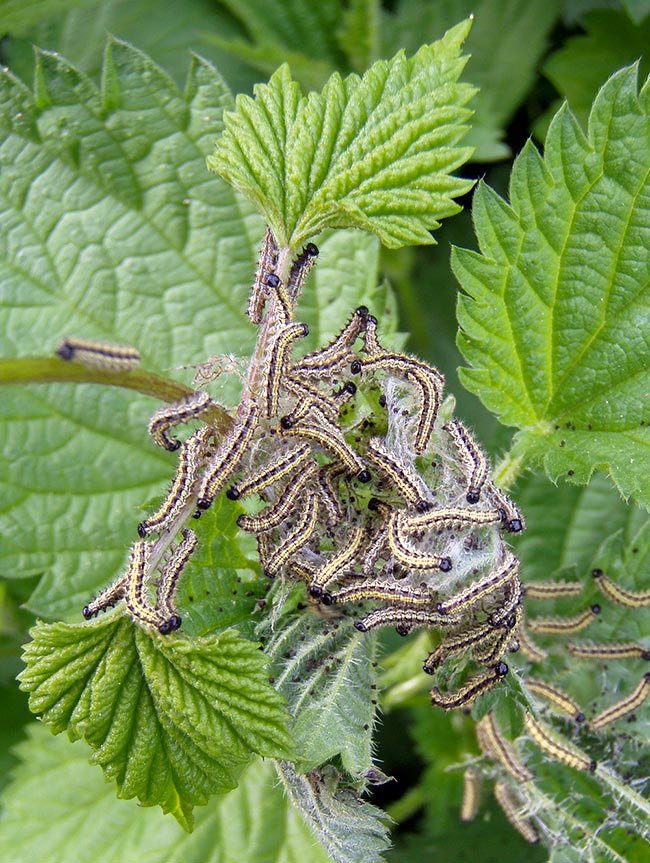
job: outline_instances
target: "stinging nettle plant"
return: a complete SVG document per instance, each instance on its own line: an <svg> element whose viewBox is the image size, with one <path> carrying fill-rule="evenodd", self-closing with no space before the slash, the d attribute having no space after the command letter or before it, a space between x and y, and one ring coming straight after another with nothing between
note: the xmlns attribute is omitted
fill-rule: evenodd
<svg viewBox="0 0 650 863"><path fill-rule="evenodd" d="M295 853L318 837L321 859L378 861L388 846L387 821L361 795L386 779L375 761L376 690L383 682L387 708L430 690L431 712L419 722L423 735L436 710L465 710L478 744L465 758L463 821L476 815L482 779L526 841L548 845L553 859L626 859L635 842L647 843L650 802L643 794L647 771L641 752L647 733L648 589L644 589L650 531L644 513L615 494L647 507L648 269L649 86L638 89L634 67L608 80L594 103L586 135L565 107L550 125L543 156L529 143L515 161L507 202L483 184L473 194L473 216L480 251L454 250L451 263L464 292L458 305L464 383L516 435L494 473L434 367L402 351L390 291L377 283L377 239L390 248L433 242L430 232L460 209L455 200L473 185L454 174L472 154L461 142L471 122L472 86L459 82L469 21L414 54L375 63L362 77L333 75L321 92L304 96L286 66L235 104L213 67L196 58L183 95L149 59L120 41L107 46L101 91L57 55L39 54L33 93L7 71L3 72L3 193L13 217L4 238L8 357L0 365L0 382L57 384L4 390L6 475L12 553L26 575L47 571L30 599L30 609L59 622L35 624L20 681L34 712L53 730L84 741L120 796L169 811L189 832L196 816L207 829L245 824L249 798L257 794L282 814ZM4 802L13 848L30 849L31 832L19 805L30 784L18 775ZM418 634L383 662L389 670L378 680L376 629ZM569 552L545 543L545 529L570 515ZM577 496L554 501L544 477L568 477ZM169 378L169 369L199 362L192 387ZM47 768L45 742L35 733L22 746ZM42 349L44 323L60 356L22 358ZM86 753L55 745L84 777ZM116 341L139 346L143 371L132 352L106 345ZM527 471L516 505L505 493ZM51 471L39 464L47 451L60 454ZM34 308L18 302L31 280ZM33 428L37 458L23 456ZM158 410L128 389L165 402ZM61 536L50 528L60 517L68 526ZM604 518L612 530L601 545Z"/></svg>

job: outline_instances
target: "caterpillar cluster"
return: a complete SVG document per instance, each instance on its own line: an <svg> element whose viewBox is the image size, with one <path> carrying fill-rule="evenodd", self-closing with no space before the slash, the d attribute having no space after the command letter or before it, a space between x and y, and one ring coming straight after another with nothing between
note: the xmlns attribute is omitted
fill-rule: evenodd
<svg viewBox="0 0 650 863"><path fill-rule="evenodd" d="M518 647L522 592L518 563L502 536L525 529L522 513L491 480L489 461L466 427L443 404L444 378L436 369L414 357L382 347L376 319L365 306L358 307L336 337L319 349L299 356L297 348L308 333L307 325L292 319L296 300L319 252L311 243L289 264L268 229L263 245L247 314L259 328L258 341L231 428L217 443L214 429L208 424L181 443L171 434L175 426L202 417L215 403L203 392L161 409L151 419L150 432L156 444L179 453L177 473L159 510L140 523L127 573L83 610L87 618L123 597L130 615L140 623L168 633L181 624L172 602L180 571L171 578L185 540L165 558L189 518L202 514L222 491L230 501L258 495L265 505L258 513L239 516L239 527L256 535L262 569L269 576L303 581L312 602L344 608L354 605L355 625L362 632L391 625L402 635L419 626L439 632L439 643L423 664L425 672L439 676L431 692L432 702L447 710L466 706L504 677L508 670L504 655ZM468 677L448 687L449 665L461 653L473 663ZM151 601L151 584L158 580L157 601Z"/></svg>

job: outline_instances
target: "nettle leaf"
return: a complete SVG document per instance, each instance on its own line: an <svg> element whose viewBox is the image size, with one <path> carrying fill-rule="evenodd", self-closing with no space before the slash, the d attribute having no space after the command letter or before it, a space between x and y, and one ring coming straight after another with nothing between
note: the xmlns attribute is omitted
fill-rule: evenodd
<svg viewBox="0 0 650 863"><path fill-rule="evenodd" d="M461 380L506 425L520 428L516 451L532 461L542 462L552 480L564 474L584 485L595 469L607 471L623 496L634 495L643 505L650 505L650 427L646 395L650 386L650 205L648 197L648 169L650 165L649 86L637 93L634 67L617 73L603 88L593 107L587 138L568 109L560 110L549 131L544 159L529 143L514 163L510 187L510 205L485 185L475 195L474 217L481 253L455 249L452 268L466 293L459 298L459 347L471 367L461 371Z"/></svg>
<svg viewBox="0 0 650 863"><path fill-rule="evenodd" d="M250 863L284 863L289 860L307 860L311 863L327 863L330 859L284 793L272 762L254 759L241 775L238 788L226 795L217 796L196 811L196 831L189 836L176 823L155 809L144 809L133 802L116 799L112 788L88 762L88 747L81 741L71 744L64 739L52 737L44 727L33 724L27 731L27 738L16 747L15 754L21 759L1 799L3 810L0 820L0 857L15 863L138 863L222 863L226 860Z"/></svg>
<svg viewBox="0 0 650 863"><path fill-rule="evenodd" d="M408 60L402 52L390 61L379 61L361 79L354 75L344 79L335 73L321 92L304 97L286 65L280 68L266 85L257 86L254 99L241 94L237 99L236 110L225 115L225 130L207 164L251 200L272 227L280 244L296 248L326 227L357 227L375 233L387 247L433 242L428 231L438 226L438 220L459 211L452 198L469 190L471 183L450 174L469 158L470 150L457 146L465 131L470 112L465 106L475 91L468 85L456 83L466 61L460 52L471 22L465 22L450 30L442 40L424 47Z"/></svg>
<svg viewBox="0 0 650 863"><path fill-rule="evenodd" d="M463 77L478 87L479 91L472 105L475 113L472 119L472 126L465 143L476 147L472 161L487 161L503 158L509 154L509 149L502 139L509 120L530 91L536 74L539 61L545 52L549 35L559 16L561 4L556 0L462 0L423 3L419 0L400 0L393 11L384 13L382 30L383 56L389 56L399 48L414 52L423 42L437 38L462 17L472 15L474 19L465 49L470 57Z"/></svg>
<svg viewBox="0 0 650 863"><path fill-rule="evenodd" d="M382 853L389 848L389 832L384 812L369 804L361 802L355 795L340 787L337 774L334 769L321 773L315 772L300 776L291 764L282 761L278 765L278 772L288 796L294 806L310 825L320 844L326 848L330 859L336 863L382 863Z"/></svg>
<svg viewBox="0 0 650 863"><path fill-rule="evenodd" d="M186 80L188 61L194 50L216 65L234 91L249 91L258 77L250 66L239 62L212 44L210 34L214 31L225 37L240 36L241 29L225 9L204 0L186 0L182 3L161 4L158 0L79 0L36 0L30 4L11 1L25 21L23 39L12 37L3 44L3 62L25 81L31 81L33 76L33 45L60 54L78 69L94 79L100 79L106 42L111 35L136 45L158 63L182 86ZM5 24L7 0L3 1L1 23ZM28 22L25 15L27 9L31 13Z"/></svg>
<svg viewBox="0 0 650 863"><path fill-rule="evenodd" d="M191 806L205 803L211 794L233 789L253 751L269 757L287 756L290 743L286 728L288 716L282 699L268 683L265 658L255 644L231 632L189 640L182 636L163 636L140 629L129 619L115 614L87 625L39 624L31 630L32 641L26 646L23 658L27 667L20 676L21 688L30 693L30 708L57 733L66 730L72 739L84 738L94 750L93 759L118 785L119 797L137 797L144 805L160 805L165 812L171 812L187 830L192 826Z"/></svg>
<svg viewBox="0 0 650 863"><path fill-rule="evenodd" d="M359 634L348 619L326 621L317 616L302 613L283 625L265 649L271 660L276 689L285 697L294 720L291 728L296 750L295 762L301 771L308 771L339 755L344 769L357 779L373 766L371 745L376 706L376 679L373 666L376 654L376 637Z"/></svg>
<svg viewBox="0 0 650 863"><path fill-rule="evenodd" d="M77 6L89 5L92 0L27 0L23 3L18 0L3 0L1 9L2 15L2 34L21 34L38 23L39 19L56 14L60 15Z"/></svg>
<svg viewBox="0 0 650 863"><path fill-rule="evenodd" d="M121 42L108 44L103 92L58 56L39 54L35 95L5 69L0 75L2 98L0 164L0 276L4 290L0 321L3 354L14 357L52 352L62 336L75 335L131 343L141 350L144 365L162 373L222 352L252 350L255 332L242 315L263 227L246 202L205 170L205 159L222 127L222 112L233 100L213 67L198 59L192 62L184 95L149 58ZM146 431L148 418L159 405L150 398L114 388L85 385L41 385L31 388L5 387L0 400L0 442L6 457L0 464L3 509L3 574L11 578L47 573L30 605L41 616L77 615L91 593L114 579L122 567L145 501L162 492L170 481L176 460L151 442ZM191 370L175 373L190 382Z"/></svg>
<svg viewBox="0 0 650 863"><path fill-rule="evenodd" d="M514 495L527 520L527 530L515 540L516 553L522 564L523 581L548 580L557 572L563 570L562 578L583 577L602 541L604 525L608 533L624 529L628 543L647 517L647 511L624 503L608 479L601 474L595 474L587 486L581 487L561 481L554 487L542 473L525 478L518 486Z"/></svg>

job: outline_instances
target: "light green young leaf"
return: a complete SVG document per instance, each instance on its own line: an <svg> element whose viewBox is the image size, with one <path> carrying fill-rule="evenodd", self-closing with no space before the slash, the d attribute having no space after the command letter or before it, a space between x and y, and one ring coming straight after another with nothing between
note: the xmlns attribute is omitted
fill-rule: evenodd
<svg viewBox="0 0 650 863"><path fill-rule="evenodd" d="M456 83L465 63L460 49L470 27L467 21L450 30L442 40L422 48L409 60L402 52L390 61L377 62L362 78L333 75L322 92L303 97L287 66L280 67L267 84L256 87L254 99L239 95L235 111L225 115L225 130L207 164L251 200L272 227L279 242L294 249L327 227L356 227L375 233L388 247L433 242L428 231L438 226L438 220L459 211L452 198L466 192L472 184L450 174L470 156L469 149L457 146L471 112L465 106L474 93L470 85Z"/></svg>
<svg viewBox="0 0 650 863"><path fill-rule="evenodd" d="M286 710L282 699L268 683L264 657L255 644L231 632L189 640L182 636L163 636L140 629L128 618L113 615L87 625L39 624L31 631L32 640L24 650L25 670L20 674L21 688L30 693L30 708L57 733L66 730L72 739L84 738L94 750L93 759L117 785L120 798L136 797L145 805L160 805L165 812L171 812L186 829L192 828L192 806L205 803L210 795L236 788L238 777L254 751L266 756L286 756L289 750Z"/></svg>
<svg viewBox="0 0 650 863"><path fill-rule="evenodd" d="M327 863L330 859L322 847L315 844L313 835L281 789L272 762L255 759L241 776L238 788L228 794L213 798L207 805L196 810L196 830L190 835L155 809L145 809L130 801L116 799L113 789L88 762L88 747L81 741L72 744L61 738L52 737L45 728L34 724L28 730L28 738L15 749L21 760L2 798L3 812L0 818L0 858L15 863L134 863L240 863L289 863L294 860Z"/></svg>
<svg viewBox="0 0 650 863"><path fill-rule="evenodd" d="M622 494L650 506L650 429L646 395L650 387L650 282L648 172L650 165L650 88L646 85L637 96L635 68L620 71L605 85L592 109L588 137L584 136L571 112L563 108L549 129L544 160L531 144L526 146L513 166L509 205L485 185L475 195L474 216L481 254L457 249L452 258L454 271L466 293L459 298L459 347L472 368L462 370L462 380L504 424L521 428L516 450L532 461L541 461L552 480L563 474L584 485L595 469L607 471Z"/></svg>
<svg viewBox="0 0 650 863"><path fill-rule="evenodd" d="M393 12L385 12L382 26L383 56L390 56L400 47L409 52L415 51L423 42L437 38L464 16L474 15L474 20L465 48L470 57L463 77L480 89L472 105L475 113L472 119L472 126L465 143L476 147L473 161L489 161L506 157L510 150L501 140L509 120L531 89L537 70L538 62L545 52L550 32L558 18L561 4L556 0L430 0L426 3L416 0L400 0Z"/></svg>

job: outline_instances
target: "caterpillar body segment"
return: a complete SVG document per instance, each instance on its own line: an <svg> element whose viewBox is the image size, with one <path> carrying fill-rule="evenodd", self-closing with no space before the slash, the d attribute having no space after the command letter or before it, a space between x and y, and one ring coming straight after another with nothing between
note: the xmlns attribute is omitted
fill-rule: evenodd
<svg viewBox="0 0 650 863"><path fill-rule="evenodd" d="M585 721L585 714L573 699L560 690L543 681L533 678L529 678L526 682L527 688L534 694L546 700L560 711L580 723Z"/></svg>
<svg viewBox="0 0 650 863"><path fill-rule="evenodd" d="M264 572L270 578L275 578L283 568L309 541L317 525L318 509L318 500L316 494L309 494L304 501L304 505L298 516L293 527L288 531L286 535L267 556Z"/></svg>
<svg viewBox="0 0 650 863"><path fill-rule="evenodd" d="M504 779L500 779L495 783L494 794L496 799L504 813L512 825L529 844L538 844L540 840L532 824L527 819L522 816L522 804L515 796L509 784Z"/></svg>
<svg viewBox="0 0 650 863"><path fill-rule="evenodd" d="M83 612L84 619L88 620L111 607L114 607L124 596L127 584L127 576L125 575L115 581L100 593L84 607Z"/></svg>
<svg viewBox="0 0 650 863"><path fill-rule="evenodd" d="M464 771L463 782L463 795L460 816L462 822L468 823L474 820L477 814L480 799L481 783L481 777L479 771L473 767L469 767Z"/></svg>
<svg viewBox="0 0 650 863"><path fill-rule="evenodd" d="M641 707L650 694L650 673L645 673L637 686L631 694L625 698L620 700L605 710L589 721L589 728L592 730L598 730L615 721L629 715Z"/></svg>
<svg viewBox="0 0 650 863"><path fill-rule="evenodd" d="M267 507L256 516L240 515L237 521L238 526L245 531L259 534L267 532L277 528L294 513L309 483L316 479L319 469L315 460L311 460L300 474L288 485L275 503Z"/></svg>
<svg viewBox="0 0 650 863"><path fill-rule="evenodd" d="M266 232L259 255L257 270L248 305L248 317L253 323L258 324L262 322L264 310L268 295L267 278L271 275L277 276L277 271L279 248L272 231L268 226Z"/></svg>
<svg viewBox="0 0 650 863"><path fill-rule="evenodd" d="M607 576L599 569L594 569L592 575L598 587L604 595L617 604L624 607L633 609L638 608L650 606L650 590L633 591L625 589Z"/></svg>
<svg viewBox="0 0 650 863"><path fill-rule="evenodd" d="M282 452L245 479L235 484L225 494L231 500L236 500L252 494L258 494L272 484L288 476L297 471L314 458L308 445L299 443L289 449Z"/></svg>
<svg viewBox="0 0 650 863"><path fill-rule="evenodd" d="M212 430L205 426L185 441L181 448L176 473L172 484L166 496L158 510L138 525L138 535L143 538L154 532L161 532L170 526L192 499L194 487L204 461L208 441L212 434Z"/></svg>
<svg viewBox="0 0 650 863"><path fill-rule="evenodd" d="M498 726L493 712L489 711L476 725L476 732L479 745L483 753L499 762L514 780L520 784L534 779L534 775L522 761L511 742L505 737Z"/></svg>
<svg viewBox="0 0 650 863"><path fill-rule="evenodd" d="M196 535L193 531L187 529L182 532L182 540L174 549L169 559L163 568L158 584L157 607L164 619L163 623L159 624L158 628L161 634L167 634L180 628L182 620L176 609L175 596L180 577L185 567L196 548L198 543Z"/></svg>
<svg viewBox="0 0 650 863"><path fill-rule="evenodd" d="M338 577L345 574L355 563L362 549L365 538L365 530L360 527L356 527L351 530L349 541L322 566L315 572L309 586L309 593L313 598L323 597L325 604L331 604L332 598L328 593L325 597L323 590Z"/></svg>

